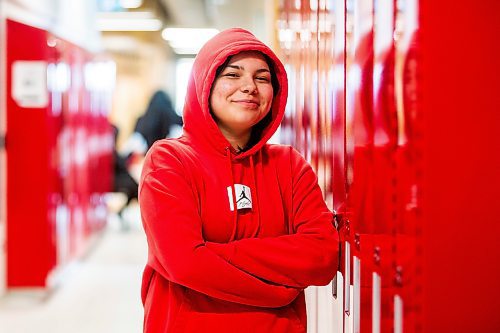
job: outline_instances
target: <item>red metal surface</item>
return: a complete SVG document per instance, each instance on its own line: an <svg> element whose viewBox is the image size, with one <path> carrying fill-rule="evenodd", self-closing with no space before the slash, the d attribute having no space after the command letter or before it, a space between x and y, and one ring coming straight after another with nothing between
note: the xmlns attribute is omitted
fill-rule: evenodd
<svg viewBox="0 0 500 333"><path fill-rule="evenodd" d="M109 79L103 71L86 71L87 66L95 57L81 48L47 32L12 20L7 20L7 138L6 142L7 162L7 287L49 287L51 274L88 250L90 238L105 225L107 214L103 195L111 189L113 134L107 118L110 90L95 84L97 75L102 82ZM13 98L13 66L20 61L43 61L44 68L39 79L48 97L48 104L37 107L24 107ZM93 76L94 85L88 83L87 74Z"/></svg>
<svg viewBox="0 0 500 333"><path fill-rule="evenodd" d="M420 271L416 259L418 255L417 248L418 222L421 218L421 195L422 191L421 166L419 160L422 154L421 101L418 97L418 89L421 84L420 79L420 60L418 56L419 45L418 18L418 0L411 0L406 2L406 6L397 8L395 43L395 92L398 122L398 145L396 153L396 173L397 185L396 189L397 211L395 246L394 281L395 295L402 297L403 324L403 332L408 333L416 332L417 324L423 320L417 308L422 302L420 290L422 281Z"/></svg>
<svg viewBox="0 0 500 333"><path fill-rule="evenodd" d="M500 46L498 39L500 28L500 2L493 0L477 1L467 0L458 2L449 0L435 2L421 1L422 10L421 15L422 45L421 51L423 88L421 92L424 114L423 131L425 138L423 149L423 175L424 179L423 198L423 236L424 266L423 304L425 316L423 323L423 332L500 332L500 296L500 268L498 264L498 236L500 232L500 156L499 151L500 111Z"/></svg>
<svg viewBox="0 0 500 333"><path fill-rule="evenodd" d="M332 153L333 151L332 172L333 207L338 210L346 200L346 171L345 156L346 152L345 127L345 91L346 87L345 38L345 17L346 5L345 0L335 0L333 4L332 13L334 35L333 36L333 56L332 60L333 64L333 77L327 89L332 95Z"/></svg>
<svg viewBox="0 0 500 333"><path fill-rule="evenodd" d="M378 175L373 169L373 134L374 130L373 113L373 73L374 51L373 32L374 28L373 3L369 0L353 2L347 12L347 43L346 54L347 58L346 129L347 154L346 154L348 189L347 199L348 209L351 213L351 232L354 237L352 243L353 267L355 258L359 258L359 281L352 279L352 283L359 293L353 300L355 304L360 303L357 310L360 313L355 315L354 330L361 332L371 332L372 324L372 278L373 272L378 270L380 260L374 261L375 235L377 233L374 222L374 210L376 206L374 201L373 184L374 180Z"/></svg>
<svg viewBox="0 0 500 333"><path fill-rule="evenodd" d="M500 55L498 39L500 2L492 0L477 2L469 0L458 3L450 0L435 2L412 0L383 2L339 0L325 5L330 15L323 17L320 9L315 26L313 16L304 14L311 1L284 1L284 22L295 34L289 63L295 76L290 88L293 113L287 121L296 135L291 142L318 166L317 171L321 174L321 158L330 158L328 145L321 146L331 136L332 182L324 187L332 189L333 206L340 209L349 226L340 233L351 245L351 254L361 258L361 302L360 311L362 332L378 331L429 332L496 332L500 330L500 318L496 313L500 306L500 297L497 236L499 232L500 163L498 138L500 101L499 87ZM330 52L323 52L320 37L317 52L313 45L301 43L300 37L330 24L322 20L331 20L333 41ZM373 326L370 272L377 272L381 278L381 324ZM375 26L374 38L362 33L359 25L368 22L362 6L374 4ZM315 70L325 88L319 86L319 104L306 102L317 92L313 79ZM322 71L328 67L329 56L334 79L322 80ZM346 270L352 272L353 261L348 257ZM331 117L327 106L329 93L332 97ZM298 3L302 15L293 14ZM352 283L353 276L346 274L347 283ZM316 56L318 67L310 66ZM361 19L357 26L353 17ZM317 139L318 149L313 148Z"/></svg>
<svg viewBox="0 0 500 333"><path fill-rule="evenodd" d="M12 21L7 21L7 93L7 138L6 142L7 158L7 283L9 287L20 286L45 286L48 273L56 266L55 232L56 224L56 207L61 195L60 190L54 180L57 173L57 156L55 134L51 131L57 126L58 118L51 111L50 106L38 108L25 108L18 105L12 96L12 67L15 62L20 60L49 62L51 56L47 43L47 32Z"/></svg>
<svg viewBox="0 0 500 333"><path fill-rule="evenodd" d="M394 41L396 0L379 0L374 11L375 30L374 39L373 88L373 120L374 124L373 141L373 205L375 213L373 217L373 235L374 249L380 253L380 262L376 264L376 272L380 274L381 280L381 295L380 332L393 332L393 308L395 268L394 261L395 231L397 216L397 201L396 192L398 181L396 170L396 157L398 137L398 120L396 111L394 67L395 63L395 48Z"/></svg>

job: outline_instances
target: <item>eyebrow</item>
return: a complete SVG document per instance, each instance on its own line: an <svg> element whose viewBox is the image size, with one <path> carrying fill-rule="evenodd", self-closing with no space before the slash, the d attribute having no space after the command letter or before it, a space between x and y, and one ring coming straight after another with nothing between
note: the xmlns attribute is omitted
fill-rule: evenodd
<svg viewBox="0 0 500 333"><path fill-rule="evenodd" d="M227 65L226 68L228 67L233 68L239 70L244 70L244 67L243 66L231 65ZM269 72L271 71L265 68L261 68L256 71L258 73L265 72Z"/></svg>

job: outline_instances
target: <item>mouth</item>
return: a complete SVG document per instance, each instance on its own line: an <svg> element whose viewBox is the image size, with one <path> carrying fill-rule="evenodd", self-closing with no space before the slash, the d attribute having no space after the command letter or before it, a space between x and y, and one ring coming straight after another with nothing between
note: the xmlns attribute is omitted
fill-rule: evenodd
<svg viewBox="0 0 500 333"><path fill-rule="evenodd" d="M232 101L240 105L250 108L256 108L260 106L260 105L257 101L253 100L243 99L242 100L238 100Z"/></svg>

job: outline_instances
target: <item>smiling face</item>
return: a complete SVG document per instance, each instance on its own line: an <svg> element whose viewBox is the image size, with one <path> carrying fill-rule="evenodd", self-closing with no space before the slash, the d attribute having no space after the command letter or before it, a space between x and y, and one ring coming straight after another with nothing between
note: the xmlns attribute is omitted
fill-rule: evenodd
<svg viewBox="0 0 500 333"><path fill-rule="evenodd" d="M260 52L254 51L246 51L232 56L227 65L215 79L212 89L209 102L217 124L222 133L234 147L233 143L236 139L238 146L243 147L247 143L250 136L252 127L265 117L271 108L273 97L273 89L270 70L265 58Z"/></svg>

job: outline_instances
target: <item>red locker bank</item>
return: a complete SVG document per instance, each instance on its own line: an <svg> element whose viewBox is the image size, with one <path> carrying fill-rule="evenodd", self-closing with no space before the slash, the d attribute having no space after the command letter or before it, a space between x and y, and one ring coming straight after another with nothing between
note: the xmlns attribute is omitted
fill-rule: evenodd
<svg viewBox="0 0 500 333"><path fill-rule="evenodd" d="M337 277L329 287L308 290L309 332L500 332L500 277L498 236L500 232L500 77L500 1L353 0L309 1L281 0L279 4L279 43L290 78L289 112L282 126L283 140L293 145L308 158L315 169L327 203L336 210L342 243L342 258Z"/></svg>
<svg viewBox="0 0 500 333"><path fill-rule="evenodd" d="M98 82L109 82L114 78L106 78L112 65L80 47L46 30L6 18L4 25L6 83L1 86L5 89L6 135L6 244L6 260L7 288L26 287L47 288L56 283L60 272L72 260L85 253L94 238L106 223L105 193L111 190L113 135L107 116L110 106L110 90Z"/></svg>

